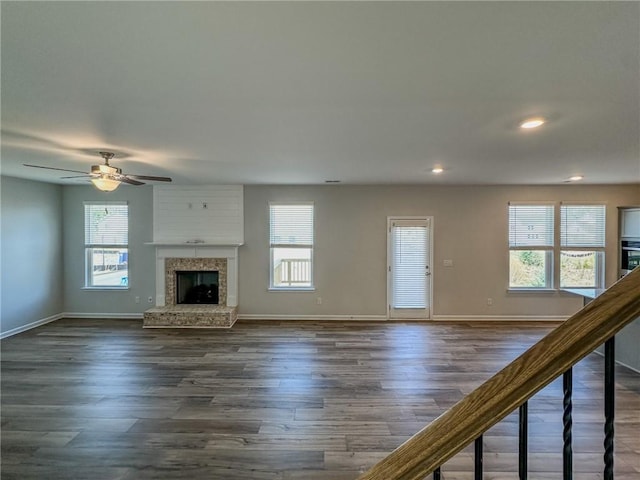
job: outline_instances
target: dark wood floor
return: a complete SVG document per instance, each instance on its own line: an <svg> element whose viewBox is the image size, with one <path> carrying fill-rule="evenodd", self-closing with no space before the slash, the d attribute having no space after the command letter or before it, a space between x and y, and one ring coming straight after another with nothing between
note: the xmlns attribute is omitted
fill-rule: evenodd
<svg viewBox="0 0 640 480"><path fill-rule="evenodd" d="M208 479L352 480L542 337L551 327L530 325L379 323L238 322L231 330L143 330L139 321L111 320L61 320L2 341L1 479L14 479ZM574 371L574 467L577 480L602 479L602 358L594 354L582 361ZM530 479L561 479L562 411L561 379L541 391L530 403ZM617 373L616 480L640 479L640 375L620 367ZM513 414L484 435L485 479L517 479L517 417ZM466 449L443 467L444 479L472 479L472 449Z"/></svg>

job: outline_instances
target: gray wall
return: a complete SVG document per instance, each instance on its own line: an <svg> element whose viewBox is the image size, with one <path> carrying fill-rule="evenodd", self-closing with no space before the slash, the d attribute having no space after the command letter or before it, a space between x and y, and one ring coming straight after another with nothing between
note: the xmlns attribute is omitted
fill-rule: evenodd
<svg viewBox="0 0 640 480"><path fill-rule="evenodd" d="M619 332L616 337L615 348L616 346L616 360L619 362L640 372L640 317Z"/></svg>
<svg viewBox="0 0 640 480"><path fill-rule="evenodd" d="M62 215L62 186L54 185L3 176L0 178L1 244L0 250L1 264L1 323L0 327L2 334L40 321L59 314L63 312L63 260L62 237L63 226Z"/></svg>
<svg viewBox="0 0 640 480"><path fill-rule="evenodd" d="M245 186L245 244L239 248L239 310L243 315L384 315L386 306L386 217L392 215L425 215L434 217L433 312L434 316L515 316L522 315L569 316L580 307L580 300L562 293L540 294L507 294L507 201L601 201L607 203L607 286L617 278L617 205L640 204L640 186L565 186L554 187L454 186ZM152 240L153 187L123 187L107 195L89 186L56 186L3 177L2 210L2 297L3 330L14 327L17 323L4 323L26 309L33 309L33 300L16 295L11 273L20 264L20 271L41 270L29 249L19 261L14 251L28 242L39 241L30 231L41 231L44 224L49 232L43 247L48 252L46 298L35 311L20 321L25 323L63 312L94 315L102 313L140 314L149 307L147 297L155 295L155 249L144 243ZM302 201L316 202L315 292L268 292L268 201ZM84 291L83 201L105 200L127 200L130 207L130 289L123 291ZM60 250L64 255L64 276L62 293L59 286L63 280ZM453 259L454 267L442 267L443 259ZM486 297L494 298L493 306L487 306ZM318 296L323 298L322 306L315 303ZM60 231L64 217L64 233ZM64 247L59 246L62 235Z"/></svg>
<svg viewBox="0 0 640 480"><path fill-rule="evenodd" d="M107 193L101 192L90 186L65 186L63 193L65 273L64 290L64 311L75 314L125 314L129 313L140 314L155 304L150 304L147 300L149 296L155 297L155 247L143 243L152 241L153 227L153 191L151 186L122 186L113 192ZM84 289L84 201L127 201L129 206L129 288L125 290L94 290ZM135 303L135 297L140 297L140 303Z"/></svg>
<svg viewBox="0 0 640 480"><path fill-rule="evenodd" d="M617 205L637 204L640 199L640 186L561 186L245 186L245 244L239 250L239 310L242 315L386 315L386 216L421 215L434 217L433 312L434 316L462 316L471 315L510 316L529 315L566 317L576 312L581 306L581 299L562 293L508 293L507 207L508 201L586 201L607 203L606 284L610 285L617 279ZM267 291L269 258L268 235L268 205L270 201L315 201L315 292L271 292ZM454 267L443 267L443 259L453 259ZM493 298L493 306L487 306L487 297ZM315 303L318 296L322 297L322 305Z"/></svg>

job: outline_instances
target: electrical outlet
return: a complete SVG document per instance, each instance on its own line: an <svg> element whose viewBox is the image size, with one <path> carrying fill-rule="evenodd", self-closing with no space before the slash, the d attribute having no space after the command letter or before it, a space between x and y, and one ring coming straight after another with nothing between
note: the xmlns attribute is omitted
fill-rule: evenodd
<svg viewBox="0 0 640 480"><path fill-rule="evenodd" d="M493 304L493 299L491 298L487 298L487 304L488 306L492 306Z"/></svg>
<svg viewBox="0 0 640 480"><path fill-rule="evenodd" d="M443 259L443 266L448 267L452 267L453 265L453 260L449 259L445 259L444 261Z"/></svg>
<svg viewBox="0 0 640 480"><path fill-rule="evenodd" d="M317 305L321 305L322 303L322 297L317 297L316 302Z"/></svg>
<svg viewBox="0 0 640 480"><path fill-rule="evenodd" d="M135 298L135 303L138 304L140 303L140 298L141 297L137 296Z"/></svg>
<svg viewBox="0 0 640 480"><path fill-rule="evenodd" d="M153 302L153 298L154 297L150 296L148 298L148 303L152 303Z"/></svg>

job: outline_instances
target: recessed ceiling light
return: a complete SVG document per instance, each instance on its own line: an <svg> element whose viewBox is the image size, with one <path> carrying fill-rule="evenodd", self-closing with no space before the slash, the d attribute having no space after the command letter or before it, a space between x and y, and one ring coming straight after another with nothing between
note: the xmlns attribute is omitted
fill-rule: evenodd
<svg viewBox="0 0 640 480"><path fill-rule="evenodd" d="M432 169L432 173L437 174L439 174L443 172L445 170L440 166L436 166Z"/></svg>
<svg viewBox="0 0 640 480"><path fill-rule="evenodd" d="M580 175L576 175L568 178L568 181L573 182L574 182L578 181L583 180L584 176Z"/></svg>
<svg viewBox="0 0 640 480"><path fill-rule="evenodd" d="M545 119L541 117L537 117L535 118L530 118L524 121L520 124L520 128L525 129L533 129L539 127L545 123Z"/></svg>

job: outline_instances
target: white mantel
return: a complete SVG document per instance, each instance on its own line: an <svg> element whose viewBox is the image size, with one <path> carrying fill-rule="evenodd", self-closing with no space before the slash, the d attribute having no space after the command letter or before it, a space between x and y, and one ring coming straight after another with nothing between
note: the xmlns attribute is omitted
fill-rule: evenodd
<svg viewBox="0 0 640 480"><path fill-rule="evenodd" d="M166 305L165 293L165 258L227 258L227 306L232 307L236 307L238 303L237 297L238 293L238 246L241 244L224 244L184 243L177 244L167 243L153 242L148 245L155 245L156 249L156 306L161 307Z"/></svg>

